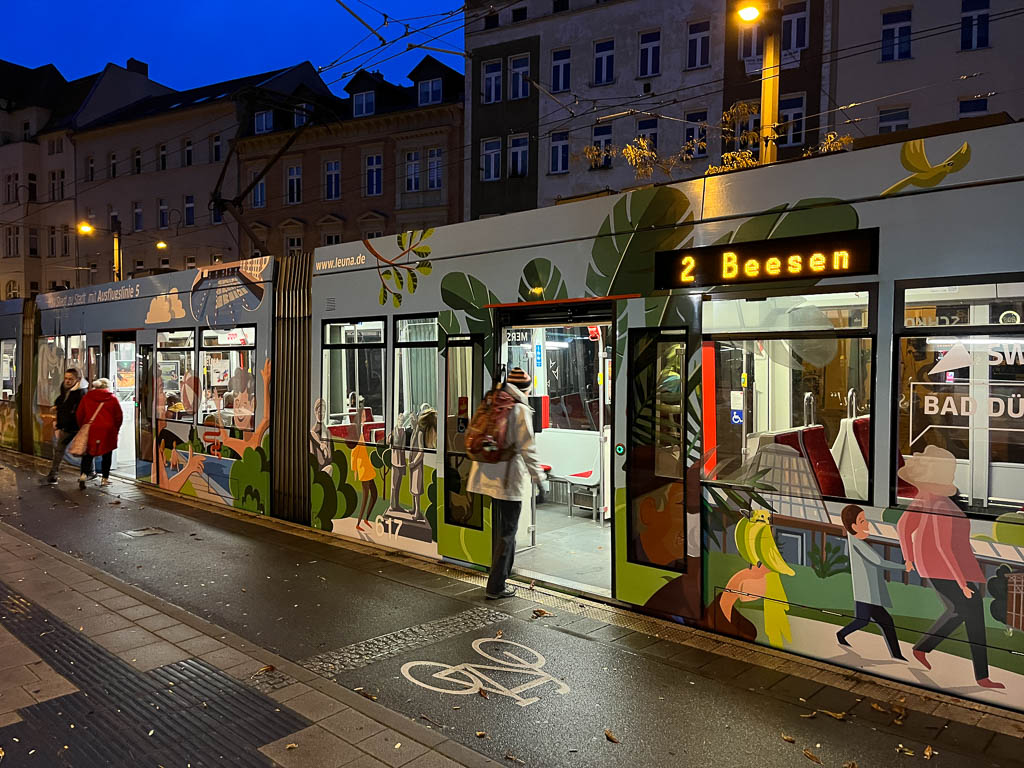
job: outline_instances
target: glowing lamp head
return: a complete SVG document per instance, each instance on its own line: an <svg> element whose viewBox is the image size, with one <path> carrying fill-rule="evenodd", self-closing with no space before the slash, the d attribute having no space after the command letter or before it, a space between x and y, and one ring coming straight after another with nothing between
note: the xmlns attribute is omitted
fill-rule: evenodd
<svg viewBox="0 0 1024 768"><path fill-rule="evenodd" d="M740 7L737 12L739 17L743 22L750 23L758 19L761 13L760 9L757 5L747 4Z"/></svg>
<svg viewBox="0 0 1024 768"><path fill-rule="evenodd" d="M155 247L160 250L164 250L164 249L168 248L168 244L164 241L160 241L156 242Z"/></svg>
<svg viewBox="0 0 1024 768"><path fill-rule="evenodd" d="M87 235L92 234L96 229L90 224L86 222L83 222L78 225L78 231L80 234Z"/></svg>

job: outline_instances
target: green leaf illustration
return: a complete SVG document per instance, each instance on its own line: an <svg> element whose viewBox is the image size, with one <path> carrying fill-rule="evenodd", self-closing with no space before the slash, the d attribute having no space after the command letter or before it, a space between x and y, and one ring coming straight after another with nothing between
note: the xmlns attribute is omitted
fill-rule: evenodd
<svg viewBox="0 0 1024 768"><path fill-rule="evenodd" d="M446 335L456 335L460 333L461 329L458 316L452 310L444 310L439 312L438 319L439 326Z"/></svg>
<svg viewBox="0 0 1024 768"><path fill-rule="evenodd" d="M385 281L393 280L393 273L392 269L389 268L382 270L381 275Z"/></svg>
<svg viewBox="0 0 1024 768"><path fill-rule="evenodd" d="M493 320L491 311L483 307L501 302L486 286L483 282L471 275L458 272L445 274L441 282L441 297L445 304L453 309L465 312L467 328L470 333L483 334L485 363L489 371L492 367L493 337Z"/></svg>
<svg viewBox="0 0 1024 768"><path fill-rule="evenodd" d="M716 244L747 242L856 229L859 225L859 217L855 208L834 198L805 198L791 205L777 206L767 213L748 219L734 232L723 235Z"/></svg>
<svg viewBox="0 0 1024 768"><path fill-rule="evenodd" d="M402 303L402 295L397 293L393 293L391 299L392 297L392 303L395 308L400 308Z"/></svg>
<svg viewBox="0 0 1024 768"><path fill-rule="evenodd" d="M431 254L431 250L430 246L426 245L418 245L412 249L415 254L419 256L428 256Z"/></svg>
<svg viewBox="0 0 1024 768"><path fill-rule="evenodd" d="M386 301L386 291L384 285L382 284L379 291L378 299L381 306L385 305Z"/></svg>
<svg viewBox="0 0 1024 768"><path fill-rule="evenodd" d="M567 288L560 272L557 267L553 265L549 259L541 258L536 258L526 264L519 286L519 296L521 301L528 302L564 299L568 298Z"/></svg>
<svg viewBox="0 0 1024 768"><path fill-rule="evenodd" d="M417 263L415 269L419 272L425 276L431 274L432 270L432 263L428 260L422 260Z"/></svg>
<svg viewBox="0 0 1024 768"><path fill-rule="evenodd" d="M404 289L404 280L402 270L396 268L392 272L394 279L396 285L398 289Z"/></svg>
<svg viewBox="0 0 1024 768"><path fill-rule="evenodd" d="M418 283L418 277L415 271L407 272L408 284L408 290L410 294L414 293L417 287Z"/></svg>
<svg viewBox="0 0 1024 768"><path fill-rule="evenodd" d="M406 248L407 236L407 232L400 232L396 237L397 244L399 248L403 250Z"/></svg>

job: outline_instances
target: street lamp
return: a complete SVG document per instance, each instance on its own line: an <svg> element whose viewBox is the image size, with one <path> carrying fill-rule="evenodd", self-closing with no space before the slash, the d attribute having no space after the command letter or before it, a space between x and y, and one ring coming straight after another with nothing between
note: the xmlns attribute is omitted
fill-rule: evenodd
<svg viewBox="0 0 1024 768"><path fill-rule="evenodd" d="M737 10L740 20L746 24L754 23L763 15L761 26L765 36L763 50L761 81L760 124L760 161L763 166L777 161L777 148L775 130L778 122L781 45L781 10L778 5L778 0L766 0L760 3L752 2L741 2Z"/></svg>
<svg viewBox="0 0 1024 768"><path fill-rule="evenodd" d="M168 248L168 244L165 241L161 240L155 243L155 247L159 250L163 250Z"/></svg>
<svg viewBox="0 0 1024 768"><path fill-rule="evenodd" d="M109 232L113 237L113 281L118 283L122 278L122 254L120 244L120 239L121 231L119 219L114 219L114 226L109 229L98 228L91 224L84 221L80 223L77 228L79 233L83 235L91 235L98 231Z"/></svg>

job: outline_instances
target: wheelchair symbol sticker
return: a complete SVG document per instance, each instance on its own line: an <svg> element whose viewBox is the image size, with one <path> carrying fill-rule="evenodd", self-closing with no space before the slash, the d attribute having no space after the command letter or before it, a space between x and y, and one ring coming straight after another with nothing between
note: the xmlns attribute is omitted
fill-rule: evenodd
<svg viewBox="0 0 1024 768"><path fill-rule="evenodd" d="M730 420L733 425L739 425L743 424L744 418L743 411L733 409L730 413Z"/></svg>

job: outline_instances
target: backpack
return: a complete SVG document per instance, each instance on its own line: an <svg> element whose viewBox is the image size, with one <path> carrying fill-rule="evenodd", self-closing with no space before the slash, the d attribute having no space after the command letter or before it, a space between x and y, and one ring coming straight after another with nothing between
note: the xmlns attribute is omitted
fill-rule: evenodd
<svg viewBox="0 0 1024 768"><path fill-rule="evenodd" d="M471 460L482 463L498 463L512 459L515 450L508 443L508 432L509 420L517 401L505 388L506 384L502 383L495 386L487 393L475 412L468 426L465 440L466 452Z"/></svg>

